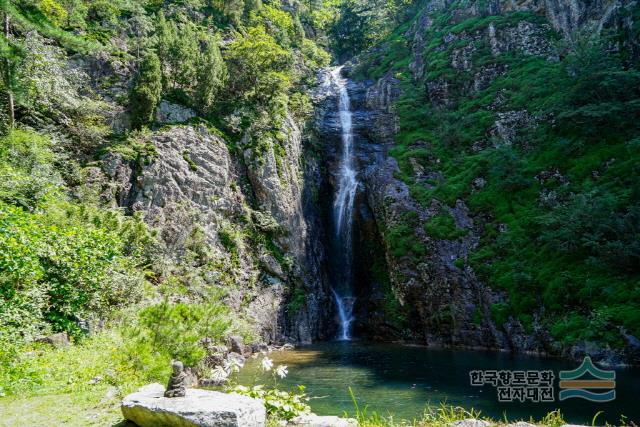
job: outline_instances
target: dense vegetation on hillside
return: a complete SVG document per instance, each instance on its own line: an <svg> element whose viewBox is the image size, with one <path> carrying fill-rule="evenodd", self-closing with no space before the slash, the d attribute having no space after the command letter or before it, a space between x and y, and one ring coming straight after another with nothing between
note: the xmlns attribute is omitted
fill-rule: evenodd
<svg viewBox="0 0 640 427"><path fill-rule="evenodd" d="M124 357L108 362L122 372L118 383L165 377L171 358L179 358L194 367L205 355L199 341L204 337L219 341L232 331L253 338L243 319L229 320L228 309L220 304L227 284L233 285L219 260L211 259L201 235L194 234L186 244L186 252L177 258L167 256L155 231L146 226L141 212L134 215L104 204L97 188L87 185L94 162L106 153L115 152L141 165L154 157L154 148L144 140L155 128L156 109L163 98L197 110L198 120L218 135L226 134L230 146L248 132L255 148L279 142L280 123L288 111L303 119L311 105L303 89L313 81L314 70L329 63L329 53L315 41L325 44L331 6L318 3L287 10L277 2L244 1L145 1L22 0L2 2L3 32L0 41L2 55L0 163L0 355L3 367L0 377L0 395L33 390L44 381L37 360L21 360L35 338L62 330L78 342L106 320L117 332L99 340L106 361L114 347ZM111 64L124 64L123 73L99 76L97 88L68 62L102 60ZM221 230L221 238L233 255L238 235L235 229ZM205 291L192 287L215 270L219 285ZM112 126L113 111L122 108L133 128ZM274 247L268 238L256 231L250 238Z"/></svg>
<svg viewBox="0 0 640 427"><path fill-rule="evenodd" d="M455 260L455 268L468 269L503 298L490 305L491 316L498 328L517 318L528 333L543 327L565 348L585 340L620 349L624 332L640 338L640 63L636 46L626 42L640 39L640 6L628 11L635 24L624 32L562 36L546 24L546 18L527 11L492 15L483 1L476 16L460 18L460 10L471 2L459 0L433 11L431 24L420 35L424 43L424 74L414 74L415 51L411 41L424 11L424 2L408 0L0 0L0 260L0 397L35 394L86 393L94 407L111 385L122 394L147 381L165 381L173 357L197 367L205 357L202 338L215 345L231 334L259 340L248 320L221 302L236 290L243 253L260 246L275 262L269 268L290 272L292 261L275 239L282 231L270 216L250 206L215 230L225 256L213 256L202 228L195 228L180 250L170 251L139 210L125 208L93 181L105 158L115 153L137 171L158 157L152 136L190 123L221 139L241 170L273 153L276 166L273 181L283 181L281 171L287 152L286 121L306 122L314 111L310 95L318 68L353 60L352 77L372 82L387 76L398 80L401 95L394 105L399 130L390 153L399 163L397 178L409 186L413 199L426 208L436 199L445 208L462 200L470 209L475 228L463 230L443 207L422 224L417 212L405 212L397 226L382 233L392 250L372 256L372 274L385 285L385 314L398 330L409 328L403 307L392 293L386 256L425 259L428 249L416 236L416 229L435 240L454 241L478 233L479 243L470 256ZM529 24L543 28L544 48L539 51L497 50L487 42L488 29L525 28ZM301 313L310 298L303 284L284 290L287 314ZM183 124L158 121L162 102L194 113ZM37 339L56 332L67 332L76 345L53 351ZM450 60L467 47L469 67ZM193 173L199 168L186 151L180 155ZM491 74L477 86L477 72ZM245 294L235 294L237 305L245 304ZM88 385L98 376L102 381L97 389Z"/></svg>
<svg viewBox="0 0 640 427"><path fill-rule="evenodd" d="M153 232L146 228L140 216L130 217L101 205L98 194L84 186L91 163L107 152L117 152L136 161L148 161L155 153L144 141L148 128L153 129L158 105L163 98L197 110L198 120L233 142L248 132L257 155L275 144L274 152L283 154L281 124L288 111L303 121L312 108L305 90L315 79L314 70L329 63L328 47L350 54L378 40L389 30L405 5L402 1L372 5L365 2L309 1L288 8L275 1L165 1L141 0L93 1L71 0L22 0L1 2L5 29L0 39L2 52L2 142L0 163L3 179L0 200L2 207L2 282L0 321L8 337L16 332L26 340L49 330L79 334L78 320L103 316L113 309L140 300L145 284L171 279L155 265L160 254ZM86 81L87 76L68 69L64 61L105 57L111 62L122 62L128 74L99 76L97 89ZM132 126L131 132L112 125L114 104L124 107ZM346 23L356 20L360 32L350 31L347 40L339 35Z"/></svg>
<svg viewBox="0 0 640 427"><path fill-rule="evenodd" d="M173 357L197 367L205 355L202 337L216 344L232 332L254 340L252 327L220 303L224 294L236 286L229 265L240 269L239 252L245 238L252 244L266 245L283 265L287 262L268 234L248 224L247 231L230 226L221 227L219 238L230 254L230 261L211 258L201 232L190 236L180 257L168 256L157 233L146 225L141 212L133 214L104 203L99 187L91 186L92 169L107 153L114 153L141 167L158 155L147 139L160 127L155 121L160 101L167 100L197 111L195 120L217 135L224 135L231 151L244 134L257 157L268 148L283 155L281 123L289 113L302 123L312 109L306 90L315 81L315 70L330 63L329 48L338 47L333 36L343 28L340 11L366 7L366 2L308 1L285 6L278 1L156 0L2 0L0 7L3 22L0 71L0 330L0 396L71 393L74 398L54 405L74 413L101 400L113 385L119 391L100 405L107 411L94 420L99 423L116 415L117 399L147 381L165 381ZM59 331L68 332L76 346L52 351L33 339ZM348 49L364 48L374 40L365 27ZM385 7L367 11L367 29L377 13L387 13ZM69 417L47 405L45 418ZM216 286L201 289L198 285L214 274ZM289 308L305 300L299 289ZM198 167L184 154L192 170ZM102 379L96 387L89 385L97 378Z"/></svg>
<svg viewBox="0 0 640 427"><path fill-rule="evenodd" d="M410 186L413 197L427 207L434 198L452 207L458 199L466 202L482 225L481 242L471 257L455 261L460 268L469 265L494 289L507 291L507 301L492 305L493 319L501 326L513 315L531 331L535 319L550 329L554 337L568 345L584 340L622 346L619 326L636 336L640 333L640 246L640 169L640 72L638 60L623 42L630 34L576 35L567 40L550 30L551 50L543 55L509 51L496 54L480 34L487 34L488 27L515 27L521 22L544 23L544 18L527 12L456 20L456 3L433 14L433 24L423 35L425 46L425 74L417 79L408 69L413 56L406 35L419 16L400 27L366 55L358 71L362 77L379 78L388 73L401 80L402 95L396 104L400 131L391 154L399 160L402 180ZM427 233L435 238L455 240L464 230L456 229L452 219L436 217L424 226ZM411 225L404 232L394 229L391 237L398 252L420 257L422 248L411 247ZM504 119L510 111L521 115L510 140L503 140L493 124ZM470 68L455 67L452 53L471 42ZM487 86L473 90L474 73L485 70L500 70ZM428 94L431 84L447 88L444 99ZM416 163L432 173L426 182L415 177Z"/></svg>

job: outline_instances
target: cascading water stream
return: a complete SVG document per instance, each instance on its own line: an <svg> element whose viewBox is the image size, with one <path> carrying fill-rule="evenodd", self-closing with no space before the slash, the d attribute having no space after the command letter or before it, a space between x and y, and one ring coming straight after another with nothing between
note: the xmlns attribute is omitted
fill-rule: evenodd
<svg viewBox="0 0 640 427"><path fill-rule="evenodd" d="M337 276L333 291L340 321L339 340L351 340L350 329L353 318L353 308L355 300L353 296L353 252L352 237L354 200L358 184L354 164L353 151L352 115L347 87L347 80L341 76L342 67L338 67L331 71L331 81L338 91L338 108L341 131L341 154L337 178L337 185L335 197L333 204L333 218L335 233L335 240L338 251L334 256L342 258L338 264L341 270Z"/></svg>
<svg viewBox="0 0 640 427"><path fill-rule="evenodd" d="M338 339L343 341L347 341L351 340L350 331L350 327L353 320L353 303L355 302L355 298L347 296L340 296L334 289L333 292L337 308L340 321L340 329Z"/></svg>

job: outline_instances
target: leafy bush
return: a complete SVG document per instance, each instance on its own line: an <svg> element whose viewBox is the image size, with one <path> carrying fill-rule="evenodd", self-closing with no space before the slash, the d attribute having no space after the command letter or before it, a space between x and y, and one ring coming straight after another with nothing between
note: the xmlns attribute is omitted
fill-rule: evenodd
<svg viewBox="0 0 640 427"><path fill-rule="evenodd" d="M59 3L54 0L40 0L39 7L50 20L54 23L59 26L67 19L67 12Z"/></svg>
<svg viewBox="0 0 640 427"><path fill-rule="evenodd" d="M443 211L429 219L424 226L425 232L436 239L449 240L454 240L467 234L469 230L457 228L454 219L445 209Z"/></svg>
<svg viewBox="0 0 640 427"><path fill-rule="evenodd" d="M147 264L154 253L155 238L143 223L141 216L127 218L117 211L101 210L89 205L76 204L64 201L62 180L57 174L54 165L58 158L53 153L48 139L32 132L15 130L0 140L0 171L4 172L0 190L0 325L17 332L21 338L29 339L49 329L65 330L75 335L79 333L78 321L107 314L112 309L138 300L143 280L141 267Z"/></svg>
<svg viewBox="0 0 640 427"><path fill-rule="evenodd" d="M611 46L616 42L611 37L604 36L583 36L574 37L569 43L570 52L565 60L566 72L573 77L572 85L566 89L566 97L557 112L567 130L590 139L609 136L608 131L612 129L625 133L639 132L638 119L640 115L640 70L625 65L621 56L611 53Z"/></svg>
<svg viewBox="0 0 640 427"><path fill-rule="evenodd" d="M614 194L602 191L574 195L567 204L562 205L539 218L544 231L539 240L551 251L558 251L566 253L573 257L584 257L605 268L614 267L632 273L640 273L640 204L640 200L625 204Z"/></svg>
<svg viewBox="0 0 640 427"><path fill-rule="evenodd" d="M157 55L152 52L148 52L140 63L140 67L131 96L132 124L135 128L139 128L143 125L148 124L154 121L156 109L160 101L162 90L162 83L161 64Z"/></svg>
<svg viewBox="0 0 640 427"><path fill-rule="evenodd" d="M264 404L268 415L277 419L284 420L289 420L297 416L310 412L310 408L307 402L308 398L304 392L304 386L298 386L298 392L288 392L279 390L276 388L270 388L260 385L249 387L238 385L229 391L261 400Z"/></svg>
<svg viewBox="0 0 640 427"><path fill-rule="evenodd" d="M229 84L230 96L239 96L243 99L248 100L258 97L265 97L255 88L260 87L267 90L269 85L276 83L276 88L280 91L288 89L290 82L289 72L293 59L291 53L279 45L273 37L267 33L263 26L256 26L248 29L247 33L230 44L225 53L225 58L229 72ZM268 90L270 100L275 94L272 90Z"/></svg>
<svg viewBox="0 0 640 427"><path fill-rule="evenodd" d="M54 193L58 192L62 184L61 178L54 168L53 163L56 158L50 147L50 140L36 133L20 130L13 130L10 134L0 139L0 196L0 200L10 204L19 205L28 209L33 209L49 197L53 197Z"/></svg>
<svg viewBox="0 0 640 427"><path fill-rule="evenodd" d="M287 308L290 315L295 315L300 312L301 309L306 306L307 301L307 297L306 293L303 289L299 288L295 288L289 298L289 303L288 301Z"/></svg>
<svg viewBox="0 0 640 427"><path fill-rule="evenodd" d="M391 248L393 255L397 258L407 256L420 257L425 255L426 251L421 241L415 237L415 230L418 225L418 218L416 212L411 211L403 214L402 221L392 227L388 227L385 233L385 236Z"/></svg>
<svg viewBox="0 0 640 427"><path fill-rule="evenodd" d="M168 369L170 360L175 359L182 361L185 365L195 367L207 353L201 344L202 338L207 338L215 342L222 341L232 324L229 315L229 310L212 295L210 302L201 304L173 303L166 300L160 303L148 307L140 312L138 324L125 330L125 335L130 340L127 344L129 357L136 368L145 371L151 371Z"/></svg>
<svg viewBox="0 0 640 427"><path fill-rule="evenodd" d="M240 252L243 244L242 239L242 235L240 231L235 228L230 224L226 224L218 230L218 236L221 243L230 254L233 263L238 265L239 261Z"/></svg>
<svg viewBox="0 0 640 427"><path fill-rule="evenodd" d="M24 337L32 337L49 324L56 330L65 330L73 334L80 333L76 322L88 316L104 313L110 308L134 301L139 295L142 278L135 268L135 259L125 256L125 245L118 232L94 227L86 223L76 223L66 220L54 221L45 212L29 213L20 208L0 203L0 321L3 326L18 330Z"/></svg>

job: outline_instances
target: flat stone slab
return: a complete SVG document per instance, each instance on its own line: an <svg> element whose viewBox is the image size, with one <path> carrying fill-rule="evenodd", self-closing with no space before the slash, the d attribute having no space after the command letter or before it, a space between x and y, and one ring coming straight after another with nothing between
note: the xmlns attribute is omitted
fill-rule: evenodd
<svg viewBox="0 0 640 427"><path fill-rule="evenodd" d="M485 420L474 419L470 418L449 423L449 427L487 427L491 425L491 423Z"/></svg>
<svg viewBox="0 0 640 427"><path fill-rule="evenodd" d="M309 414L307 415L302 415L289 420L285 425L288 427L357 427L358 425L357 420L350 418L342 418L335 416L320 416L313 414Z"/></svg>
<svg viewBox="0 0 640 427"><path fill-rule="evenodd" d="M266 423L266 411L264 405L258 400L245 396L198 389L187 389L186 397L166 398L163 395L165 388L159 384L151 384L127 396L122 401L121 408L124 418L142 427L264 427Z"/></svg>

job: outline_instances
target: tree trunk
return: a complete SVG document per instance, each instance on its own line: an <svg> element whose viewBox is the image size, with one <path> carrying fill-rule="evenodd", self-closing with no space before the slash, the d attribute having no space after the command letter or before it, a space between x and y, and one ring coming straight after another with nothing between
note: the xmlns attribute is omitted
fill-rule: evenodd
<svg viewBox="0 0 640 427"><path fill-rule="evenodd" d="M5 85L7 93L8 99L8 109L9 121L8 125L9 129L13 129L15 125L15 114L14 99L13 92L11 87L12 81L10 60L7 56L4 60L4 75ZM6 10L4 13L4 35L7 40L9 40L10 32L10 19L9 15Z"/></svg>

